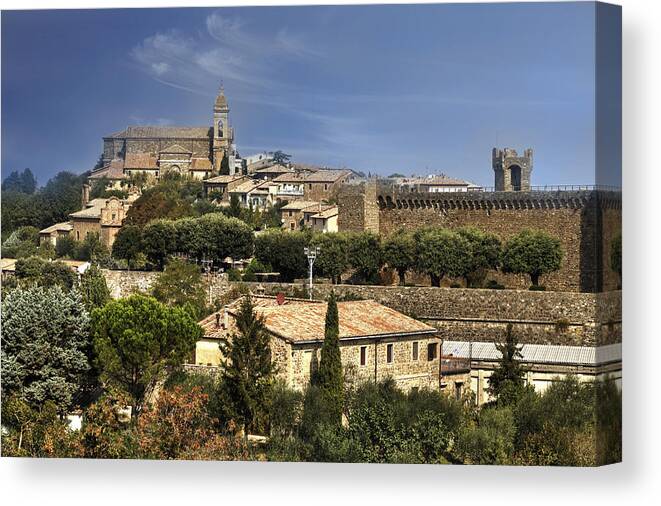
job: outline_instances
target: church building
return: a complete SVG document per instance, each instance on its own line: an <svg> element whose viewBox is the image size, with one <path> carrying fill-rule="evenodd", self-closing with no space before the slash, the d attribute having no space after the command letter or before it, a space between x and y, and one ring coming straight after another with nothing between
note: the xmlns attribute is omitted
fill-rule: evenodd
<svg viewBox="0 0 661 506"><path fill-rule="evenodd" d="M200 179L219 174L240 174L243 170L242 161L238 155L234 141L234 131L229 122L229 106L222 86L215 100L213 111L213 125L196 127L168 126L131 126L103 138L103 153L101 157L102 167L93 171L89 180L107 179L116 186L121 186L122 182L133 175L141 173L157 178L169 172L177 173Z"/></svg>

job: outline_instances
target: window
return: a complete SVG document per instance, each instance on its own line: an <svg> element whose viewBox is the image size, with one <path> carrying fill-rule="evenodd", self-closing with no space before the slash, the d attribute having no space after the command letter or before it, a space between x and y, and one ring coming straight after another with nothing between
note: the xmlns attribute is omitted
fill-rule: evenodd
<svg viewBox="0 0 661 506"><path fill-rule="evenodd" d="M79 240L80 240L80 231L76 231L76 239Z"/></svg>
<svg viewBox="0 0 661 506"><path fill-rule="evenodd" d="M412 345L412 359L413 361L417 361L419 357L419 342L413 342Z"/></svg>
<svg viewBox="0 0 661 506"><path fill-rule="evenodd" d="M221 119L218 123L218 137L221 138L223 137L223 122Z"/></svg>
<svg viewBox="0 0 661 506"><path fill-rule="evenodd" d="M393 344L387 344L386 352L386 357L387 363L392 363L393 361Z"/></svg>
<svg viewBox="0 0 661 506"><path fill-rule="evenodd" d="M324 184L324 190L328 190L328 184Z"/></svg>
<svg viewBox="0 0 661 506"><path fill-rule="evenodd" d="M427 357L428 361L432 361L436 359L437 357L437 351L438 347L437 343L429 343L428 346L427 353Z"/></svg>
<svg viewBox="0 0 661 506"><path fill-rule="evenodd" d="M293 230L295 229L295 224L296 223L292 222L290 224L290 229Z"/></svg>
<svg viewBox="0 0 661 506"><path fill-rule="evenodd" d="M361 346L360 349L360 364L361 366L365 366L366 365L366 361L367 347L365 346Z"/></svg>
<svg viewBox="0 0 661 506"><path fill-rule="evenodd" d="M291 210L289 211L288 212L288 216L291 217L292 217L293 213Z"/></svg>
<svg viewBox="0 0 661 506"><path fill-rule="evenodd" d="M455 388L454 392L456 401L457 400L461 400L461 399L463 392L463 382L456 382L455 384Z"/></svg>
<svg viewBox="0 0 661 506"><path fill-rule="evenodd" d="M310 182L309 187L310 191L312 189L312 185Z"/></svg>
<svg viewBox="0 0 661 506"><path fill-rule="evenodd" d="M116 219L116 213L112 213L112 221L115 221Z"/></svg>

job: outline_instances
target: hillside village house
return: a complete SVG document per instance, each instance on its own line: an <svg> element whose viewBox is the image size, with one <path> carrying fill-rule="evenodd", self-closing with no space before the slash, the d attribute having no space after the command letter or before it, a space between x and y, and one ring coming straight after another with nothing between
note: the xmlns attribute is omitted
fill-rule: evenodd
<svg viewBox="0 0 661 506"><path fill-rule="evenodd" d="M407 189L414 191L435 193L454 192L463 192L480 190L481 187L464 180L449 177L443 174L438 175L431 175L426 177L412 178L395 178L397 184L403 189Z"/></svg>
<svg viewBox="0 0 661 506"><path fill-rule="evenodd" d="M380 380L392 377L400 387L406 390L413 388L438 388L439 354L440 341L434 328L387 307L370 300L338 302L340 345L343 368L360 380ZM264 296L253 296L256 313L264 318L266 329L270 333L272 359L278 367L278 374L290 387L301 390L309 383L311 374L317 366L323 341L327 302L298 299L288 299ZM236 330L235 318L241 299L202 320L200 324L204 331L204 338L196 343L193 365L217 367L221 362L221 354L218 344L220 339L230 337Z"/></svg>
<svg viewBox="0 0 661 506"><path fill-rule="evenodd" d="M207 196L213 195L213 196L222 201L229 201L230 197L229 192L249 180L247 176L239 175L220 175L204 180L203 183L204 191Z"/></svg>
<svg viewBox="0 0 661 506"><path fill-rule="evenodd" d="M70 221L56 224L41 230L39 234L41 242L49 242L55 246L58 240L66 236L71 237L77 241L82 241L91 233L97 233L100 240L107 248L111 248L126 216L127 212L137 195L133 194L127 199L120 199L116 197L94 199L84 203L83 209L70 214Z"/></svg>
<svg viewBox="0 0 661 506"><path fill-rule="evenodd" d="M309 223L309 225L313 230L324 233L329 233L338 232L338 226L337 222L338 216L338 206L329 206L318 213L312 214L308 217L307 210L304 213L304 221Z"/></svg>

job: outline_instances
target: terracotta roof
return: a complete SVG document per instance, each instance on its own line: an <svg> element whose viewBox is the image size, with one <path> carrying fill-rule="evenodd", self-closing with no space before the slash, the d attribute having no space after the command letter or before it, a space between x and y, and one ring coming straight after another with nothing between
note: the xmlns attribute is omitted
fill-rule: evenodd
<svg viewBox="0 0 661 506"><path fill-rule="evenodd" d="M157 158L148 153L128 153L125 155L124 168L129 169L158 169Z"/></svg>
<svg viewBox="0 0 661 506"><path fill-rule="evenodd" d="M377 336L385 336L397 334L437 333L436 329L385 306L371 300L338 302L340 340ZM269 331L293 342L318 341L323 341L327 303L321 303L283 306L276 306L260 308L255 310L265 318L265 324Z"/></svg>
<svg viewBox="0 0 661 506"><path fill-rule="evenodd" d="M314 201L306 201L301 200L297 201L294 201L285 205L285 206L281 207L281 210L303 210L314 206L318 211L320 202Z"/></svg>
<svg viewBox="0 0 661 506"><path fill-rule="evenodd" d="M69 214L70 217L79 218L95 218L100 217L101 213L101 209L106 205L107 199L101 198L97 198L89 201L84 209Z"/></svg>
<svg viewBox="0 0 661 506"><path fill-rule="evenodd" d="M194 170L209 171L212 169L211 161L207 158L193 158L191 162L190 170Z"/></svg>
<svg viewBox="0 0 661 506"><path fill-rule="evenodd" d="M204 332L204 337L209 338L215 338L224 337L226 333L224 328L216 326L216 314L220 314L220 321L222 326L223 320L222 310L205 318L198 323L202 328ZM276 296L257 296L253 295L252 300L254 308L274 306L278 306ZM297 304L301 304L320 303L315 301L309 301L308 299L286 298L283 305L286 306ZM229 313L234 314L241 304L243 297L240 297L227 306ZM225 259L226 262L230 259Z"/></svg>
<svg viewBox="0 0 661 506"><path fill-rule="evenodd" d="M254 172L255 174L274 173L283 174L292 173L295 171L292 169L284 166L280 164L275 164L277 165L273 165L255 170Z"/></svg>
<svg viewBox="0 0 661 506"><path fill-rule="evenodd" d="M289 173L287 174L283 174L273 179L274 182L294 182L301 183L305 182L305 175L298 173Z"/></svg>
<svg viewBox="0 0 661 506"><path fill-rule="evenodd" d="M211 137L212 128L207 126L201 127L156 126L129 126L125 130L110 135L108 138L161 138L184 139L199 139Z"/></svg>
<svg viewBox="0 0 661 506"><path fill-rule="evenodd" d="M205 180L204 179L203 183L208 183L227 184L237 180L245 178L247 176L239 175L219 175Z"/></svg>
<svg viewBox="0 0 661 506"><path fill-rule="evenodd" d="M263 184L263 181L248 180L242 183L238 186L231 190L230 189L230 193L247 193L259 187Z"/></svg>
<svg viewBox="0 0 661 506"><path fill-rule="evenodd" d="M53 232L60 231L71 231L73 227L70 222L62 222L50 226L44 229L39 232L41 234L49 234Z"/></svg>
<svg viewBox="0 0 661 506"><path fill-rule="evenodd" d="M337 206L333 206L323 211L312 216L312 218L325 219L327 219L338 215L338 208Z"/></svg>
<svg viewBox="0 0 661 506"><path fill-rule="evenodd" d="M335 182L344 177L351 175L351 171L345 170L321 170L308 174L305 178L305 182Z"/></svg>
<svg viewBox="0 0 661 506"><path fill-rule="evenodd" d="M436 334L436 329L385 306L371 300L338 302L339 326L340 341L368 337L381 337L423 334ZM297 301L289 304L278 305L271 302L265 305L256 303L255 312L264 317L265 325L270 332L286 340L293 342L316 342L323 341L327 303L315 301ZM236 313L236 306L228 308L230 314ZM253 297L257 301L259 297Z"/></svg>
<svg viewBox="0 0 661 506"><path fill-rule="evenodd" d="M124 161L121 159L113 159L109 164L103 167L92 172L88 179L99 179L103 178L114 179L123 179L127 177L124 173Z"/></svg>
<svg viewBox="0 0 661 506"><path fill-rule="evenodd" d="M182 154L189 154L193 153L189 150L188 150L177 144L174 144L160 151L161 153Z"/></svg>
<svg viewBox="0 0 661 506"><path fill-rule="evenodd" d="M429 185L448 186L469 186L472 184L464 180L449 177L443 174L430 177L422 178L404 179L402 182L405 184Z"/></svg>

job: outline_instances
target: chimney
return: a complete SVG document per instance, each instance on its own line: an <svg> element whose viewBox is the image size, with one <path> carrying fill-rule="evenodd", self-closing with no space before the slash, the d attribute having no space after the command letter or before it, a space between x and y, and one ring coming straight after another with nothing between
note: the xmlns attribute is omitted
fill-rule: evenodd
<svg viewBox="0 0 661 506"><path fill-rule="evenodd" d="M90 185L86 183L84 183L82 189L82 208L86 207L89 201L90 193Z"/></svg>
<svg viewBox="0 0 661 506"><path fill-rule="evenodd" d="M219 328L220 326L220 313L218 312L217 311L215 315L216 319L216 328Z"/></svg>
<svg viewBox="0 0 661 506"><path fill-rule="evenodd" d="M224 328L227 329L229 325L229 314L226 306L223 310L224 320Z"/></svg>

